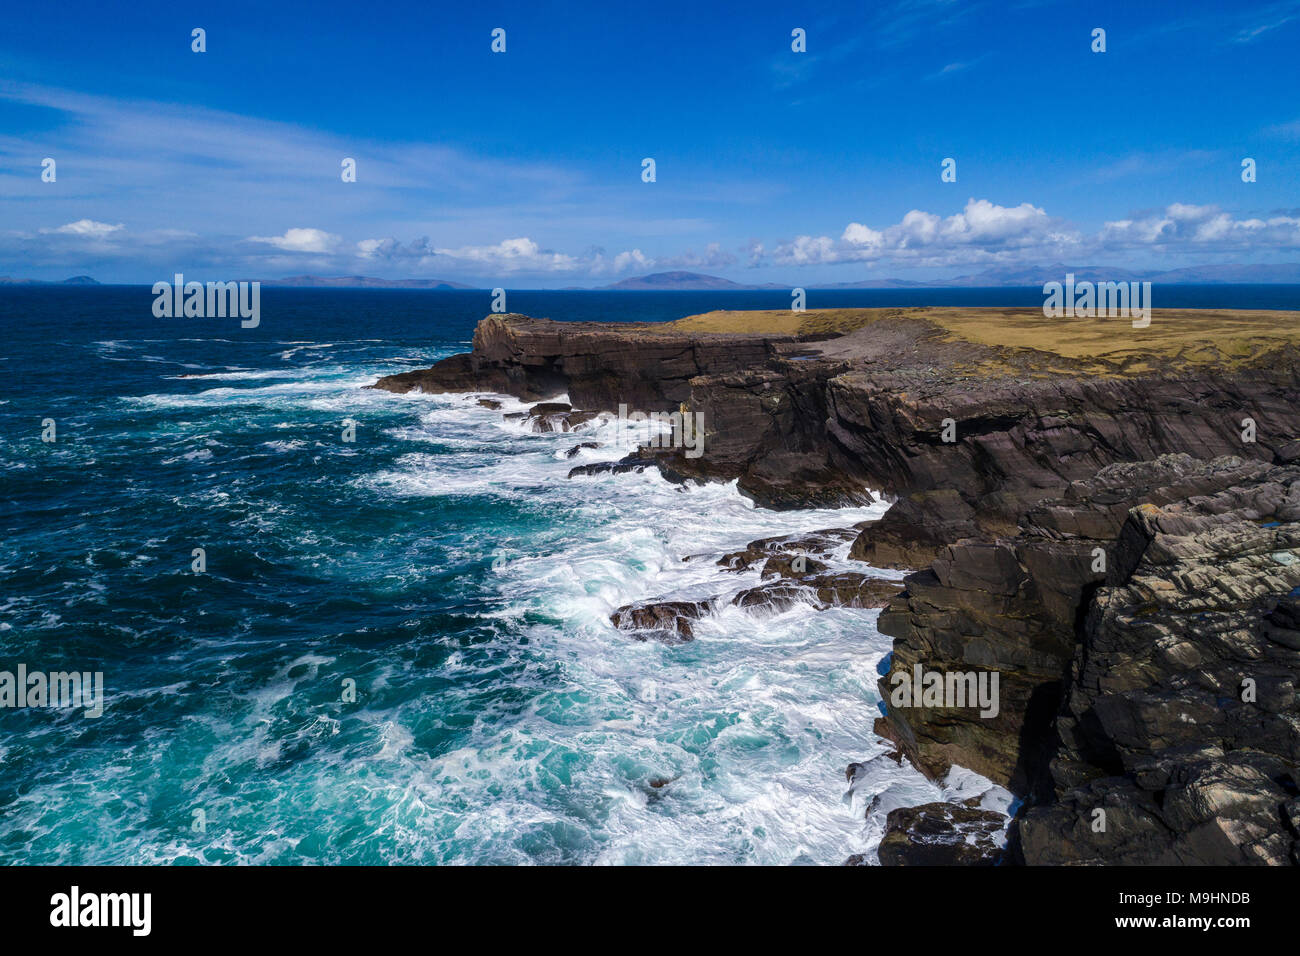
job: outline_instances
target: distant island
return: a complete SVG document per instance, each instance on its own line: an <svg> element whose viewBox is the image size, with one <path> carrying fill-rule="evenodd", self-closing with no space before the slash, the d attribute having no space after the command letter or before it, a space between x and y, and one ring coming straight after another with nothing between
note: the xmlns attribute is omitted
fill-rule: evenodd
<svg viewBox="0 0 1300 956"><path fill-rule="evenodd" d="M886 278L824 284L802 284L803 288L826 289L903 289L1001 287L1037 287L1048 281L1060 281L1068 274L1074 274L1079 281L1146 281L1169 285L1224 284L1300 284L1300 263L1241 265L1230 264L1187 267L1171 270L1141 271L1122 267L1056 263L1042 266L996 268L951 278L920 281L895 278ZM762 290L794 288L800 284L744 284L720 277L690 272L674 271L629 278L600 288L611 291L684 290Z"/></svg>
<svg viewBox="0 0 1300 956"><path fill-rule="evenodd" d="M98 281L88 276L80 275L60 281L52 281L6 277L0 277L0 285L69 285L92 286L101 285Z"/></svg>
<svg viewBox="0 0 1300 956"><path fill-rule="evenodd" d="M642 291L665 290L681 291L702 290L738 291L764 289L786 289L790 287L781 284L769 283L759 285L738 283L725 278L683 271L671 271L629 278L601 288L610 291Z"/></svg>
<svg viewBox="0 0 1300 956"><path fill-rule="evenodd" d="M466 290L478 288L472 285L439 279L387 279L364 276L337 276L331 277L308 275L301 275L278 279L261 279L261 284L265 286L308 288L385 288L451 290Z"/></svg>

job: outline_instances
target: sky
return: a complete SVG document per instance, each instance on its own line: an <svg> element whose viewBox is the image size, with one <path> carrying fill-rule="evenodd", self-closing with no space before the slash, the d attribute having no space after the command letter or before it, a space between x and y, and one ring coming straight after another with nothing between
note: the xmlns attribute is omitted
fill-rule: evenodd
<svg viewBox="0 0 1300 956"><path fill-rule="evenodd" d="M948 278L997 267L1061 262L1158 270L1206 263L1300 262L1300 2L976 2L916 0L846 3L493 3L167 3L9 4L0 36L0 275L55 280L86 273L103 282L272 278L301 274L436 278L488 287L543 288L598 285L674 269L805 287L880 278ZM356 160L356 182L342 181L345 158ZM193 29L205 30L205 52L193 52ZM1254 159L1255 182L1243 182L1243 159ZM505 52L492 51L495 29L505 30ZM942 180L944 159L955 160L955 181ZM1105 30L1105 52L1093 52L1095 29ZM804 30L806 52L795 52L793 30ZM43 160L54 159L54 182L43 180ZM654 182L644 181L644 159L654 159Z"/></svg>

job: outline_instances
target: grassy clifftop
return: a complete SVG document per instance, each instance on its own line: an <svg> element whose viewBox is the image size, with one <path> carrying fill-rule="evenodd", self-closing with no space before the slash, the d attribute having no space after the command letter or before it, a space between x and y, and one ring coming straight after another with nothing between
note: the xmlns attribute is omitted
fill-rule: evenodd
<svg viewBox="0 0 1300 956"><path fill-rule="evenodd" d="M791 311L717 311L691 316L657 327L663 331L698 333L759 333L818 337L864 331L879 323L893 327L902 321L930 325L934 340L950 344L969 343L980 346L986 363L992 356L983 350L990 349L1006 365L1024 373L1036 366L1041 372L1092 371L1101 374L1130 374L1172 367L1205 366L1232 368L1271 364L1281 349L1300 344L1300 311L1155 309L1149 327L1134 329L1129 317L1046 318L1040 309L922 307Z"/></svg>

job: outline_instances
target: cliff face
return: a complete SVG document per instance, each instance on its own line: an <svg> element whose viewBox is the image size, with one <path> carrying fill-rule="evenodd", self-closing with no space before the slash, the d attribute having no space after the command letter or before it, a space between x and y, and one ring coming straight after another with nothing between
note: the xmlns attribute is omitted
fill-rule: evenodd
<svg viewBox="0 0 1300 956"><path fill-rule="evenodd" d="M493 390L538 399L565 392L580 409L676 409L682 402L704 415L704 455L641 449L627 466L657 463L673 480L731 480L762 505L788 508L859 501L872 489L897 498L882 520L855 532L852 555L881 567L917 568L880 616L879 628L896 642L880 691L887 702L897 675L933 671L998 675L1000 703L994 716L969 707L892 706L876 726L921 770L938 779L953 763L976 770L1028 799L1012 831L1012 857L1027 863L1298 862L1300 715L1295 694L1300 665L1300 463L1300 367L1287 314L1156 313L1158 336L1138 339L1125 325L1097 330L1101 320L1046 326L1036 314L975 316L956 310L893 310L862 316L828 313L765 332L718 331L714 314L659 328L559 324L509 315L483 320L471 354L377 383L391 390ZM630 627L650 627L671 610L675 634L705 609L662 604L625 608Z"/></svg>
<svg viewBox="0 0 1300 956"><path fill-rule="evenodd" d="M1282 345L1253 365L1229 370L1190 366L1178 354L1097 365L1050 352L956 340L932 321L897 310L845 335L693 331L688 319L683 327L551 322L517 315L490 316L478 324L472 352L451 357L427 369L382 378L375 387L395 391L496 391L531 400L567 393L574 407L597 410L674 410L684 403L704 417L706 454L696 458L669 451L660 456L666 469L686 478L734 481L761 505L780 508L858 502L867 489L915 499L863 538L857 556L883 566L914 567L932 557L939 545L969 532L1011 530L1024 503L1055 493L1113 461L1145 461L1169 452L1208 458L1231 453L1270 461L1276 448L1299 432L1294 410L1300 388L1293 348ZM1243 419L1255 421L1256 442L1242 442Z"/></svg>
<svg viewBox="0 0 1300 956"><path fill-rule="evenodd" d="M1193 484L1193 495L1130 508L1111 547L1115 556L1103 585L1085 599L1056 728L1059 741L1046 770L1042 797L1019 821L1019 851L1028 863L1300 864L1300 702L1296 695L1300 657L1300 468L1263 466L1230 459L1190 466L1182 479Z"/></svg>
<svg viewBox="0 0 1300 956"><path fill-rule="evenodd" d="M1227 458L1206 462L1183 455L1112 466L1025 513L1016 536L948 545L930 568L906 578L906 589L880 617L879 627L896 639L890 674L916 665L945 672L985 668L1000 673L1002 708L996 719L984 719L969 709L892 707L879 726L926 773L940 777L952 762L975 769L1031 799L1019 827L1021 853L1026 862L1285 862L1293 852L1295 834L1279 822L1297 793L1300 728L1295 682L1300 675L1300 637L1290 613L1300 576L1300 469Z"/></svg>
<svg viewBox="0 0 1300 956"><path fill-rule="evenodd" d="M1062 492L1069 482L1091 476L1111 462L1148 460L1170 452L1208 458L1229 453L1271 461L1275 450L1298 433L1296 364L1275 355L1276 367L1223 371L1173 367L1102 377L1078 371L1054 371L1045 359L981 372L972 368L995 351L966 343L958 360L952 343L936 343L923 332L893 336L895 348L884 354L855 341L901 329L872 327L841 340L812 344L777 347L784 357L759 370L696 378L689 405L705 413L708 454L693 461L675 456L673 469L707 478L739 478L741 488L768 505L767 487L813 468L849 487L858 484L915 501L865 535L857 554L879 565L913 567L932 556L937 545L971 532L1011 530L1024 503ZM1254 421L1255 441L1242 441L1245 419Z"/></svg>
<svg viewBox="0 0 1300 956"><path fill-rule="evenodd" d="M696 376L721 373L763 364L772 355L772 347L790 337L755 334L704 337L629 324L562 323L507 313L482 319L475 332L472 352L450 357L428 369L384 377L374 387L396 392L492 391L530 400L550 398L567 392L574 407L596 410L616 410L621 402L639 411L675 410L690 397L690 380Z"/></svg>

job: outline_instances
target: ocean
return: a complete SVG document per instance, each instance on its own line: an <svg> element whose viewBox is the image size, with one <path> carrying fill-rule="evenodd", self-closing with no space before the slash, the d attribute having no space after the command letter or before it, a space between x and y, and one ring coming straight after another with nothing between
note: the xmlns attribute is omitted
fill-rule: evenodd
<svg viewBox="0 0 1300 956"><path fill-rule="evenodd" d="M733 608L698 625L696 642L672 647L634 640L609 624L609 612L630 601L722 594L756 582L683 557L721 554L764 536L852 525L887 507L777 512L756 508L731 485L676 487L652 473L565 478L572 465L622 456L617 444L565 454L609 425L569 434L533 434L501 415L527 406L511 399L493 411L462 395L395 395L361 386L466 349L489 292L262 289L260 326L244 330L237 319L155 319L149 287L0 287L0 473L4 547L0 555L0 670L103 672L103 716L72 708L0 708L0 863L508 864L833 863L876 848L889 807L974 795L1005 808L1007 795L960 771L943 788L883 758L849 792L844 767L885 754L871 727L878 712L877 669L889 649L871 611L795 609L762 619ZM509 292L509 310L565 320L663 321L706 310L789 307L786 291L685 293ZM809 291L808 305L1041 305L1041 289ZM1300 308L1300 287L1157 287L1156 307Z"/></svg>

